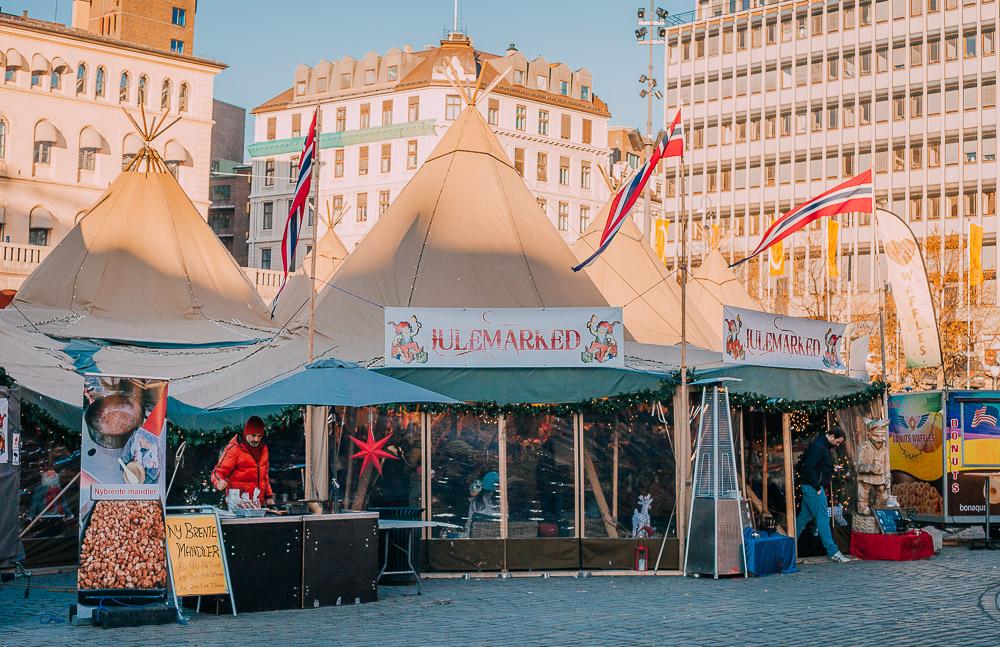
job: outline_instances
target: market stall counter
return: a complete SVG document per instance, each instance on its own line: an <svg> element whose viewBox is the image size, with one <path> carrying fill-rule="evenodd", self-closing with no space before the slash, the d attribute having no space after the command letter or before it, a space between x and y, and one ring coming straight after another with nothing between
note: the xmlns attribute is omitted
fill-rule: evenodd
<svg viewBox="0 0 1000 647"><path fill-rule="evenodd" d="M378 514L369 512L354 513L222 518L222 530L237 613L306 608L377 601L378 549ZM229 597L224 596L207 596L201 600L200 610L221 614L231 613ZM194 607L198 603L196 599L186 599L184 605Z"/></svg>

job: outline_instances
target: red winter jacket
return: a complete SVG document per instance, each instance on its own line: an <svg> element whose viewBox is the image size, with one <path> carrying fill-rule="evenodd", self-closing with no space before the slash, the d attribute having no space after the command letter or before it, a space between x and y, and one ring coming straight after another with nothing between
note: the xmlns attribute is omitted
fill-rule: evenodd
<svg viewBox="0 0 1000 647"><path fill-rule="evenodd" d="M252 448L245 440L242 434L237 434L229 442L222 451L220 458L211 475L212 484L216 486L221 479L227 481L227 489L238 489L251 497L255 488L259 488L261 503L273 496L268 473L269 465L269 455L267 446L262 442L258 448ZM259 458L255 460L254 453L258 454Z"/></svg>

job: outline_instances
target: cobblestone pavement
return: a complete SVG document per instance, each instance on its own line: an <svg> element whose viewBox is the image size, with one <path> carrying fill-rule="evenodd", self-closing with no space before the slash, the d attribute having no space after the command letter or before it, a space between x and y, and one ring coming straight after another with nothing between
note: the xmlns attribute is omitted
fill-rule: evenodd
<svg viewBox="0 0 1000 647"><path fill-rule="evenodd" d="M66 611L74 595L37 587L25 601L22 587L8 585L0 590L0 646L43 645L230 645L245 641L256 644L275 639L278 645L546 645L819 645L1000 646L1000 554L948 547L940 556L919 563L855 562L844 565L820 563L802 565L800 574L745 580L686 579L678 577L565 577L427 581L420 597L413 587L380 587L380 602L361 605L243 615L237 618L195 615L188 624L109 630L68 625ZM73 587L72 573L34 577L33 585L41 587Z"/></svg>

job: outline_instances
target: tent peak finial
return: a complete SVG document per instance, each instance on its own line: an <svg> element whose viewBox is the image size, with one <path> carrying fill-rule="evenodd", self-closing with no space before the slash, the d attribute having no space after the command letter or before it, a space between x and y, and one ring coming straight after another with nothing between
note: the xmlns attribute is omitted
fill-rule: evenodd
<svg viewBox="0 0 1000 647"><path fill-rule="evenodd" d="M177 117L168 124L167 119L170 110L165 111L158 122L155 116L151 122L147 121L144 105L140 104L140 112L142 120L142 126L125 108L121 108L143 142L133 159L125 169L127 171L134 171L139 169L140 165L144 162L146 171L155 170L164 173L167 169L165 163L157 151L151 145L154 140L160 136L179 121L181 117Z"/></svg>

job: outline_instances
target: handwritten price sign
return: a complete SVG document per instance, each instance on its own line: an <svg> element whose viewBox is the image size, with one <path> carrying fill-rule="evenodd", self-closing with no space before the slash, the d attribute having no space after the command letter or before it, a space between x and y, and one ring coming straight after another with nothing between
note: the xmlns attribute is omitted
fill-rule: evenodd
<svg viewBox="0 0 1000 647"><path fill-rule="evenodd" d="M166 538L175 592L178 597L203 595L229 594L224 561L225 557L216 518L213 514L198 514L196 515L166 515Z"/></svg>

